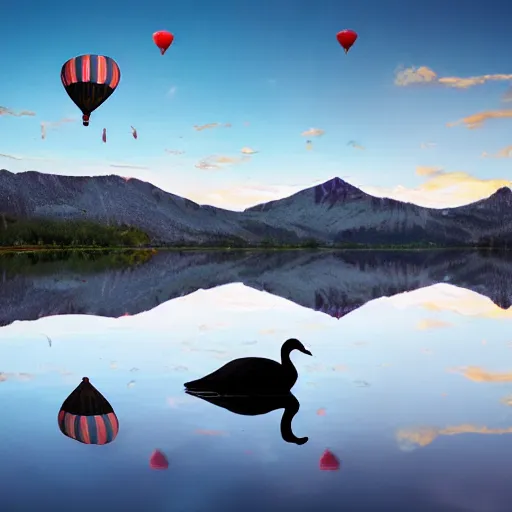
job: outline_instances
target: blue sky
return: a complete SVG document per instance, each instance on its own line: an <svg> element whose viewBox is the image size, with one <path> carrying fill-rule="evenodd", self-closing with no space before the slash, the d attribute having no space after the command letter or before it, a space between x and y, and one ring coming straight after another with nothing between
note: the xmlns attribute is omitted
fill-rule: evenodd
<svg viewBox="0 0 512 512"><path fill-rule="evenodd" d="M89 1L85 6L54 1L44 4L30 0L9 7L11 23L4 25L3 36L13 44L3 45L2 66L9 71L3 78L0 105L10 112L33 111L35 116L0 115L0 166L13 171L36 170L65 174L121 174L147 180L166 190L205 203L238 209L288 194L337 175L369 192L433 206L458 205L486 196L508 182L512 139L512 104L504 100L512 82L510 15L512 6L494 0L465 5L464 10L447 8L442 1L418 2L370 0L363 2L280 0L241 3L230 0L150 3ZM85 53L99 53L116 59L122 71L121 83L113 96L92 115L89 128L81 126L81 115L60 84L60 68L67 59ZM156 30L170 30L175 36L173 47L162 57L150 37ZM334 37L345 27L358 31L359 39L346 56ZM324 131L322 136L301 135L312 127ZM219 122L218 126L198 131L195 127ZM101 142L102 128L107 128L108 143ZM47 138L41 139L41 123L46 123ZM243 156L241 148L250 148L258 153ZM130 125L137 128L139 139L132 139ZM201 170L200 161L218 166ZM471 116L482 114L473 129ZM312 151L305 148L307 139L312 140ZM347 145L352 140L365 149Z"/></svg>

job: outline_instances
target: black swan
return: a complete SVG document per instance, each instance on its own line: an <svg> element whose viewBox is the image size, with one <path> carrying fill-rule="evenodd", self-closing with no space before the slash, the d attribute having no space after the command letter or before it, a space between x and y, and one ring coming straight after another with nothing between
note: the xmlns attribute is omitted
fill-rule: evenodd
<svg viewBox="0 0 512 512"><path fill-rule="evenodd" d="M308 437L299 438L293 433L292 426L292 420L299 410L300 406L299 402L293 394L289 393L285 395L273 396L225 396L197 393L186 391L187 394L200 398L216 406L226 409L235 414L250 416L262 415L278 409L284 409L280 424L281 436L285 442L303 445L308 441Z"/></svg>
<svg viewBox="0 0 512 512"><path fill-rule="evenodd" d="M208 392L220 395L241 396L276 395L287 394L294 385L298 377L297 371L290 359L290 354L294 349L308 355L313 355L296 339L288 339L281 348L281 363L266 358L254 357L240 358L229 362L212 373L204 377L184 384L187 391L198 392Z"/></svg>

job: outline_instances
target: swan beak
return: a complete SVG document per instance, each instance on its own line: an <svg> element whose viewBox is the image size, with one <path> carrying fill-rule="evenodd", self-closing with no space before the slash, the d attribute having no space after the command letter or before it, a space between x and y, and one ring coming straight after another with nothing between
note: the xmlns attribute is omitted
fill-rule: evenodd
<svg viewBox="0 0 512 512"><path fill-rule="evenodd" d="M310 356L312 356L312 354L309 350L305 349L304 348L304 353Z"/></svg>

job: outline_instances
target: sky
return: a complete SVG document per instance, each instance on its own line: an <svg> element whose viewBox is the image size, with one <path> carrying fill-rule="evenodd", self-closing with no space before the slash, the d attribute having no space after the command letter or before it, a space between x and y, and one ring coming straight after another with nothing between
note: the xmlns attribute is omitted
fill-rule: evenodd
<svg viewBox="0 0 512 512"><path fill-rule="evenodd" d="M0 58L4 73L0 95L0 167L16 172L31 170L66 175L119 175L140 178L165 190L199 202L236 210L282 197L337 176L370 193L434 207L458 206L486 197L502 186L511 185L512 123L511 5L493 0L463 4L465 9L448 8L442 0L410 2L396 0L356 2L278 0L241 3L233 0L146 3L91 0L85 5L54 0L43 4L30 0L9 6L10 21L2 27L3 47ZM112 96L92 114L90 127L82 127L81 113L67 95L60 81L60 68L68 58L87 53L106 55L115 59L121 70L121 82ZM156 30L169 30L176 38L172 46L163 57L151 39ZM360 36L346 56L336 40L337 31L353 28ZM137 129L138 139L131 137L131 125ZM107 128L107 143L102 142L102 129Z"/></svg>

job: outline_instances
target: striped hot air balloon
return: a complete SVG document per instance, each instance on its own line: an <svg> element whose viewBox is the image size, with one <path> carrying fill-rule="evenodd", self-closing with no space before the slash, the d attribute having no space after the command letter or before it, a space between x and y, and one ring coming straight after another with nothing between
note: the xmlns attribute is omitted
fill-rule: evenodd
<svg viewBox="0 0 512 512"><path fill-rule="evenodd" d="M119 423L113 408L103 395L90 383L88 378L84 377L82 381L63 403L58 415L58 424L61 431L64 435L85 444L97 444L101 445L111 443L116 437L119 430Z"/></svg>
<svg viewBox="0 0 512 512"><path fill-rule="evenodd" d="M121 76L119 66L112 58L99 55L80 55L69 60L62 66L61 75L61 80L64 87L69 96L82 112L83 125L88 126L91 113L107 100L116 89L120 81Z"/></svg>

